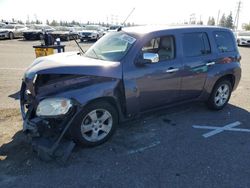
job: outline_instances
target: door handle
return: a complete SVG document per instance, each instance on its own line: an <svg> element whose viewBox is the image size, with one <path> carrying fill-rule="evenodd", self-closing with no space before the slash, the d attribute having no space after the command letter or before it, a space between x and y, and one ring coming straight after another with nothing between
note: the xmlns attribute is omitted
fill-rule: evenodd
<svg viewBox="0 0 250 188"><path fill-rule="evenodd" d="M206 63L206 66L210 66L215 64L215 62L210 62Z"/></svg>
<svg viewBox="0 0 250 188"><path fill-rule="evenodd" d="M170 69L166 70L167 73L171 73L176 72L180 69L178 68L168 68Z"/></svg>

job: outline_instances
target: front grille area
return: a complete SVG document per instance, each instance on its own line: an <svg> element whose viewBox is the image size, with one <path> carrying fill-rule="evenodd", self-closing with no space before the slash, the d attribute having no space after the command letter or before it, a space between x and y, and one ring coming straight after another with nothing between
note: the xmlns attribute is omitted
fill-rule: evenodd
<svg viewBox="0 0 250 188"><path fill-rule="evenodd" d="M92 34L89 32L82 32L81 34L86 36L90 36Z"/></svg>

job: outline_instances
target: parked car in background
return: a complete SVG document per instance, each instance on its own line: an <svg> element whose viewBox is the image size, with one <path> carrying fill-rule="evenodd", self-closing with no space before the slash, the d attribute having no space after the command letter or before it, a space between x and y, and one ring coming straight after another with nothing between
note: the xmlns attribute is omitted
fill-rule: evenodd
<svg viewBox="0 0 250 188"><path fill-rule="evenodd" d="M116 31L120 28L124 28L123 27L122 25L111 25L108 29L108 31Z"/></svg>
<svg viewBox="0 0 250 188"><path fill-rule="evenodd" d="M28 28L26 26L18 24L9 24L2 26L0 29L0 38L3 39L7 38L10 39L18 38L23 37L23 32L27 30Z"/></svg>
<svg viewBox="0 0 250 188"><path fill-rule="evenodd" d="M236 35L237 42L238 46L250 46L250 31L240 31L242 32L237 32Z"/></svg>
<svg viewBox="0 0 250 188"><path fill-rule="evenodd" d="M81 42L91 40L97 40L103 36L104 35L104 31L103 27L102 27L98 25L87 25L85 26L83 31L79 32Z"/></svg>
<svg viewBox="0 0 250 188"><path fill-rule="evenodd" d="M23 35L24 39L29 40L41 40L39 39L43 38L43 34L45 31L49 33L53 32L54 31L56 30L52 27L47 25L38 24L34 24L36 25L30 25L28 30L24 32L23 31Z"/></svg>
<svg viewBox="0 0 250 188"><path fill-rule="evenodd" d="M1 28L6 25L5 23L1 22L0 23L0 28Z"/></svg>
<svg viewBox="0 0 250 188"><path fill-rule="evenodd" d="M62 41L68 41L74 39L74 38L77 39L79 38L78 32L79 30L79 28L72 27L68 27L58 26L60 27L56 27L54 32L51 33L51 35L55 38L53 39L60 38L61 40Z"/></svg>
<svg viewBox="0 0 250 188"><path fill-rule="evenodd" d="M102 143L110 138L119 123L149 111L160 109L190 101L204 101L210 109L221 110L226 106L230 98L232 91L236 89L239 83L241 76L240 56L232 30L220 27L186 26L174 26L172 27L137 27L125 28L117 32L110 32L89 48L85 54L74 52L61 53L37 59L25 72L20 93L21 109L24 120L23 128L25 133L35 138L37 147L47 139L48 152L53 153L50 149L58 145L58 140L53 137L61 138L68 132L67 136L80 144L94 146ZM48 135L54 136L48 140Z"/></svg>

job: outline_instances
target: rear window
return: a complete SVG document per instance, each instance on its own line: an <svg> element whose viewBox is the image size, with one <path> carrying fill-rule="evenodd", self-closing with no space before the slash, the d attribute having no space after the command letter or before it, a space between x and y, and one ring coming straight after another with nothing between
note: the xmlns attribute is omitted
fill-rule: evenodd
<svg viewBox="0 0 250 188"><path fill-rule="evenodd" d="M216 43L218 51L222 53L226 52L230 52L235 51L235 43L233 39L231 34L229 32L221 31L216 31L215 33L214 31L214 36Z"/></svg>
<svg viewBox="0 0 250 188"><path fill-rule="evenodd" d="M184 56L186 57L190 57L201 56L211 53L211 50L208 38L206 33L200 32L196 32L198 33L187 33L183 35L182 40Z"/></svg>

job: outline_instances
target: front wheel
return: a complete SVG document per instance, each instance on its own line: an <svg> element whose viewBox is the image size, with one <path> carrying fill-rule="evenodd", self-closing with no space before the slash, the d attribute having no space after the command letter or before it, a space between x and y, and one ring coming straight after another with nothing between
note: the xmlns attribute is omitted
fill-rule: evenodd
<svg viewBox="0 0 250 188"><path fill-rule="evenodd" d="M221 80L223 81L219 81L215 86L212 92L208 101L207 102L209 108L215 110L220 110L224 108L227 104L230 98L232 90L232 85L230 81L226 80Z"/></svg>
<svg viewBox="0 0 250 188"><path fill-rule="evenodd" d="M89 146L95 146L101 144L106 141L111 137L115 130L118 123L118 117L116 109L113 106L106 102L97 102L85 107L85 108L81 114L77 119L77 122L72 128L71 134L76 141L82 145Z"/></svg>

